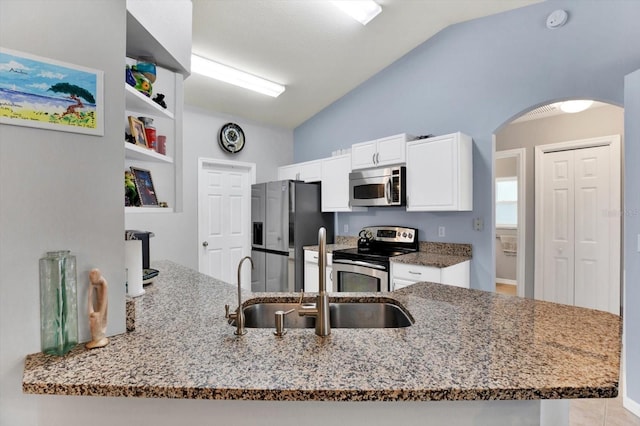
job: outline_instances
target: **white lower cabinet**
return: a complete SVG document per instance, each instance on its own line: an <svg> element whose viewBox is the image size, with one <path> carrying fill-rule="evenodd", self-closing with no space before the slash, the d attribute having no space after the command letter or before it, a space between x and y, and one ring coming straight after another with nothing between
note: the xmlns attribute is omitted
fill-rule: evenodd
<svg viewBox="0 0 640 426"><path fill-rule="evenodd" d="M396 290L420 282L432 282L456 286L465 288L469 288L470 284L469 272L470 264L469 260L444 268L429 266L391 262L391 273L392 277L391 284L391 291Z"/></svg>
<svg viewBox="0 0 640 426"><path fill-rule="evenodd" d="M319 254L317 251L305 250L304 253L304 292L319 292L319 277L318 258ZM325 270L326 278L326 291L331 292L333 291L332 271L332 253L327 253L327 261Z"/></svg>

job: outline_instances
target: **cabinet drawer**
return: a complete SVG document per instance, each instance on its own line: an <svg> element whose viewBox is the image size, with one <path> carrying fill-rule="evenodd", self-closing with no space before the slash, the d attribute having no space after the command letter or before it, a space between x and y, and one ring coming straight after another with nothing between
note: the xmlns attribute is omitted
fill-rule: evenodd
<svg viewBox="0 0 640 426"><path fill-rule="evenodd" d="M441 269L436 267L398 263L392 263L392 271L394 279L398 278L415 282L419 282L423 281L440 283L441 277Z"/></svg>
<svg viewBox="0 0 640 426"><path fill-rule="evenodd" d="M318 264L319 259L319 255L318 251L308 250L304 250L304 261L306 262ZM327 253L327 265L325 266L331 266L332 264L332 253Z"/></svg>

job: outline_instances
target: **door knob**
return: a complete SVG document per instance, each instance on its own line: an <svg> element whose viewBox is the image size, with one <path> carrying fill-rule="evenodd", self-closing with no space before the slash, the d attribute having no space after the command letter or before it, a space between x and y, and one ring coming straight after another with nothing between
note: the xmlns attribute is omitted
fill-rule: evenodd
<svg viewBox="0 0 640 426"><path fill-rule="evenodd" d="M208 247L208 242L206 241L205 240L202 244L203 247Z"/></svg>

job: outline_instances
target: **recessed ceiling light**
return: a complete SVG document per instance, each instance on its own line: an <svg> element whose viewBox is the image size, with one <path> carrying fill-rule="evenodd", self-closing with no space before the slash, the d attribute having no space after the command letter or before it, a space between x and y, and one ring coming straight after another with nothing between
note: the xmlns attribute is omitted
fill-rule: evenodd
<svg viewBox="0 0 640 426"><path fill-rule="evenodd" d="M193 54L191 56L191 71L198 74L221 81L261 93L275 98L285 91L285 86L275 83L254 75L230 67Z"/></svg>
<svg viewBox="0 0 640 426"><path fill-rule="evenodd" d="M378 15L382 10L381 6L372 0L338 0L336 1L331 1L334 5L363 25L365 25Z"/></svg>
<svg viewBox="0 0 640 426"><path fill-rule="evenodd" d="M571 101L566 101L561 103L560 108L563 112L570 113L575 113L583 111L589 108L593 104L593 100L573 100Z"/></svg>

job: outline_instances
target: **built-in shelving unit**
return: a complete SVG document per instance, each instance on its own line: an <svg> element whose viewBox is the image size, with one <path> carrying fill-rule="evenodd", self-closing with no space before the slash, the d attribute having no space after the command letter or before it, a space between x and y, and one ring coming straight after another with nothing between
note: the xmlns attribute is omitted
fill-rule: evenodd
<svg viewBox="0 0 640 426"><path fill-rule="evenodd" d="M174 114L170 111L162 107L152 100L131 86L125 83L125 100L127 109L135 110L140 113L149 114L155 116L159 116L168 118L172 120L174 119Z"/></svg>
<svg viewBox="0 0 640 426"><path fill-rule="evenodd" d="M124 61L123 64L123 83L125 95L125 115L123 119L124 169L134 166L150 171L157 196L159 202L167 202L169 207L125 207L125 214L170 213L182 210L182 163L182 138L183 80L189 75L190 69L191 39L191 23L192 9L191 2L158 2L150 8L147 0L127 0L127 29L126 64L133 65L139 60L152 60L156 65L156 81L152 83L152 98L159 93L164 94L167 108L163 108L149 97L124 82ZM128 116L152 118L157 136L166 136L166 155L147 148L124 141L124 134L129 132ZM173 31L176 26L185 30L178 34Z"/></svg>
<svg viewBox="0 0 640 426"><path fill-rule="evenodd" d="M172 157L158 153L150 149L135 145L129 142L125 142L125 154L126 158L134 160L145 161L157 162L164 163L173 164L174 161Z"/></svg>

